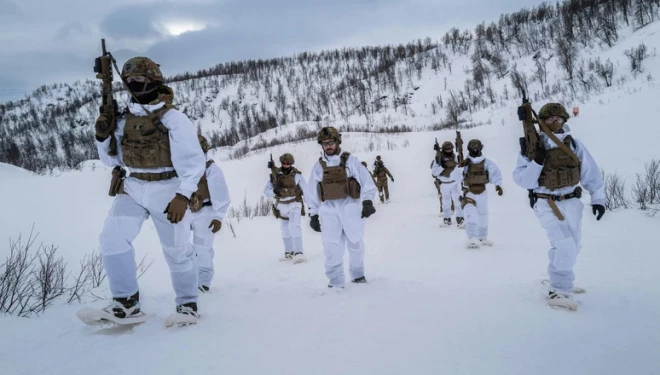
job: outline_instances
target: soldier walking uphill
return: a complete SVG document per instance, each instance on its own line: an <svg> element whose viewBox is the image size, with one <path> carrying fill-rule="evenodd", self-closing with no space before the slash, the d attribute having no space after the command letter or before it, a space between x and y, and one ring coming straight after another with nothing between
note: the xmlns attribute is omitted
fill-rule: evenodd
<svg viewBox="0 0 660 375"><path fill-rule="evenodd" d="M171 89L163 85L163 78L158 64L145 57L135 57L128 60L123 67L121 77L134 97L123 116L116 122L116 127L107 125L101 115L96 125L96 137L99 156L104 164L114 167L129 167L131 173L123 182L123 193L117 194L104 225L100 238L100 246L104 265L113 299L112 304L103 310L119 318L127 318L140 313L140 307L133 242L145 220L151 217L159 237L170 272L175 294L176 313L186 315L195 323L197 316L198 282L195 254L190 241L189 215L185 215L190 199L204 173L205 157L198 140L194 125L189 119L170 104L173 93ZM111 137L117 140L117 152L110 152Z"/></svg>
<svg viewBox="0 0 660 375"><path fill-rule="evenodd" d="M356 157L340 149L341 135L334 127L323 127L318 134L317 139L325 153L313 167L308 180L308 191L316 190L319 194L308 194L307 201L311 216L310 225L316 232L321 232L325 261L325 273L329 280L328 288L343 288L345 284L343 258L346 247L349 254L349 272L353 283L366 283L364 267L364 220L376 212L372 200L376 192L376 187L367 169L362 166Z"/></svg>
<svg viewBox="0 0 660 375"><path fill-rule="evenodd" d="M293 155L289 153L285 153L279 157L281 168L276 168L272 158L268 163L268 168L271 169L271 176L266 185L264 192L265 196L269 198L275 197L276 201L274 208L273 206L274 215L280 222L282 238L284 245L284 255L280 260L282 261L293 260L293 263L300 263L305 261L305 257L303 252L302 233L300 225L301 217L304 213L303 204L303 195L305 182L300 171L293 167L295 161Z"/></svg>
<svg viewBox="0 0 660 375"><path fill-rule="evenodd" d="M441 151L432 164L432 173L440 185L440 194L442 197L442 205L444 218L443 225L451 225L451 213L452 203L455 209L457 226L464 227L463 211L460 205L462 175L463 168L457 168L458 165L454 151L454 145L450 142L444 142L441 147Z"/></svg>
<svg viewBox="0 0 660 375"><path fill-rule="evenodd" d="M206 163L206 170L198 185L197 191L192 195L190 204L191 218L191 227L193 234L193 247L197 256L198 272L198 287L201 292L208 292L214 273L214 252L213 245L215 234L220 230L230 202L229 192L224 175L220 167L209 159ZM198 135L200 145L206 157L210 146L205 137Z"/></svg>
<svg viewBox="0 0 660 375"><path fill-rule="evenodd" d="M580 184L590 193L593 213L599 221L604 213L605 190L599 168L584 144L573 137L569 127L565 124L569 117L564 107L557 103L548 103L539 110L538 121L541 130L536 145L528 146L525 142L521 142L522 149L513 176L515 183L526 189L532 189L532 203L535 215L546 232L551 247L548 252L548 270L550 285L548 304L576 310L578 305L572 298L575 275L573 270L581 244L581 223L584 204L579 199L582 191ZM526 100L518 113L526 125L533 128L531 105Z"/></svg>
<svg viewBox="0 0 660 375"><path fill-rule="evenodd" d="M392 182L394 181L393 177L387 168L385 167L380 155L378 155L374 164L374 170L373 174L376 179L376 185L378 189L378 192L381 203L389 202L389 193L387 177L389 176Z"/></svg>
<svg viewBox="0 0 660 375"><path fill-rule="evenodd" d="M465 166L463 172L464 180L463 182L465 194L462 203L466 221L466 232L468 237L467 248L478 248L483 245L492 246L492 242L488 239L489 223L488 198L486 187L487 183L492 183L496 185L495 189L500 196L504 193L501 187L502 179L501 172L492 160L486 158L482 155L483 145L479 139L473 139L468 142L468 158L459 166Z"/></svg>

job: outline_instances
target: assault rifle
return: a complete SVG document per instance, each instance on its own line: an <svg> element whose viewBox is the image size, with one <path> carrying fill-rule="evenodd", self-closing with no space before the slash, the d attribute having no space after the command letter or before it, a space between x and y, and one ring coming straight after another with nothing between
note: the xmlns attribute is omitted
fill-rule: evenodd
<svg viewBox="0 0 660 375"><path fill-rule="evenodd" d="M119 116L119 110L117 102L114 98L112 92L112 84L113 80L112 63L116 63L113 56L106 50L105 39L101 39L102 55L95 59L94 71L97 78L102 80L102 101L99 110L100 114L96 121L98 126L110 130L110 147L108 153L111 156L117 156L117 141L114 133L117 125L117 119Z"/></svg>
<svg viewBox="0 0 660 375"><path fill-rule="evenodd" d="M519 139L521 154L525 156L530 160L534 159L536 151L544 147L539 138L539 134L533 124L538 123L536 115L528 99L524 90L521 90L522 96L522 104L517 111L519 119L523 124L524 136ZM530 205L533 209L536 200L533 189L528 189L528 197Z"/></svg>
<svg viewBox="0 0 660 375"><path fill-rule="evenodd" d="M539 124L538 118L529 101L524 90L522 90L522 104L517 111L519 119L523 124L524 136L519 139L521 154L525 156L530 160L534 159L537 150L544 148L544 146L540 140L539 134L534 124Z"/></svg>

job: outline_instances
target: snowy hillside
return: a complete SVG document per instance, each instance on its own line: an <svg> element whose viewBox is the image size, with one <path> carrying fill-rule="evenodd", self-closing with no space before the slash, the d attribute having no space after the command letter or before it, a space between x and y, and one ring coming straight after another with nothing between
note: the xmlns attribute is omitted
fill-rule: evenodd
<svg viewBox="0 0 660 375"><path fill-rule="evenodd" d="M0 321L2 374L113 374L122 372L164 374L215 373L240 374L439 374L655 374L660 365L656 350L660 345L660 277L656 266L660 260L655 237L660 217L649 218L636 209L611 211L598 223L586 205L583 223L583 248L576 267L577 284L588 291L577 298L581 305L579 312L554 311L545 305L546 238L527 203L526 192L511 182L521 128L517 121L497 122L462 132L465 140L477 137L485 143L484 153L498 164L504 173L504 196L498 198L489 185L493 248L466 251L464 230L439 227L438 204L428 165L433 156L433 140L454 140L454 131L419 132L396 135L346 133L343 147L370 164L379 153L396 179L390 186L393 201L388 205L376 204L377 213L366 221L366 285L349 285L342 294L327 290L320 236L303 223L303 241L309 262L299 265L277 262L282 250L278 222L271 216L228 220L216 239L216 275L210 295L201 295L199 325L176 330L163 329L163 318L174 309L169 275L153 225L147 220L135 243L138 260L145 255L155 262L139 281L144 310L158 314L156 318L130 330L112 329L98 332L82 325L73 314L81 305L60 300L38 318L1 317ZM99 247L97 238L112 200L106 193L110 170L90 161L79 171L66 172L57 177L37 176L11 166L0 167L0 195L17 199L5 200L0 239L28 233L33 224L44 244L56 243L74 273L81 257ZM646 125L658 116L660 109L652 104L659 90L646 85L627 92L612 92L597 96L581 106L581 116L569 120L576 136L588 146L602 168L630 177L643 171L643 163L656 156L654 141L660 138L660 128ZM308 141L251 153L239 160L224 160L231 150L216 151L215 157L229 181L234 208L243 200L257 202L267 178L266 162L271 151L275 157L286 151L295 154L298 168L307 175L320 150L314 142ZM516 112L515 107L479 114L483 118L502 118ZM93 293L107 299L109 295L106 282ZM100 307L106 303L87 296L83 302ZM623 135L634 140L634 147L620 146ZM626 111L639 106L645 111Z"/></svg>

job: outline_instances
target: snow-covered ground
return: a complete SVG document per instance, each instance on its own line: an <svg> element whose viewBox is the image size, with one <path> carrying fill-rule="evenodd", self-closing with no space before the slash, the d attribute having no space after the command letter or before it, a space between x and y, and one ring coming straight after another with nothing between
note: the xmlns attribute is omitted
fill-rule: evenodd
<svg viewBox="0 0 660 375"><path fill-rule="evenodd" d="M380 154L396 180L390 186L392 201L387 205L376 204L377 213L366 221L366 285L349 284L340 294L327 289L320 236L303 223L303 239L308 262L300 265L277 262L282 250L278 221L271 216L233 221L236 237L225 226L216 237L216 274L211 294L200 296L200 324L180 329L164 329L163 318L174 310L173 292L154 226L147 220L135 243L138 255L155 261L139 281L143 310L156 313L158 317L129 330L98 331L82 325L74 315L81 305L59 302L38 318L0 317L0 374L272 374L657 374L660 367L660 274L657 270L660 259L655 231L659 228L660 217L650 218L634 209L609 212L597 223L587 204L583 221L583 247L576 266L577 284L588 291L576 297L581 304L578 312L556 311L545 306L546 237L528 205L526 192L510 180L522 131L513 107L479 114L493 119L490 125L462 131L464 142L477 137L485 143L484 154L497 163L504 173L504 196L498 197L489 185L492 248L466 250L464 230L440 227L439 206L429 168L434 140L455 140L451 131L394 135L345 134L342 147L370 164ZM57 245L74 273L83 255L98 248L97 238L112 200L106 193L111 170L89 161L81 171L66 172L57 177L37 176L8 165L0 165L2 206L0 239L27 235L33 224L41 242ZM660 91L652 85L640 85L638 89L610 92L580 105L581 115L569 121L576 137L584 142L604 170L621 174L631 184L635 174L643 172L644 162L658 156L656 144L660 131L653 123L660 111L655 103ZM227 162L223 150L214 154L226 174L234 204L257 201L268 177L267 156L291 152L306 177L321 148L312 141L277 147ZM94 293L110 298L105 284ZM103 307L105 301L89 301L89 305ZM0 255L4 260L9 248L2 246ZM396 146L388 151L387 141Z"/></svg>

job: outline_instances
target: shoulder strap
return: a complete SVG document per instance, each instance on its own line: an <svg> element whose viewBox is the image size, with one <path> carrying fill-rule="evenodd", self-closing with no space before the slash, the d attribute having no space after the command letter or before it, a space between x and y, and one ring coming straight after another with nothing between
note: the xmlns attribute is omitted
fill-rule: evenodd
<svg viewBox="0 0 660 375"><path fill-rule="evenodd" d="M322 168L325 169L327 168L327 164L323 159L322 157L319 157L319 162Z"/></svg>
<svg viewBox="0 0 660 375"><path fill-rule="evenodd" d="M348 152L343 152L340 158L340 166L345 167L347 161L351 154Z"/></svg>
<svg viewBox="0 0 660 375"><path fill-rule="evenodd" d="M210 159L212 160L208 160L206 163L206 168L209 168L213 163L214 165L214 160Z"/></svg>
<svg viewBox="0 0 660 375"><path fill-rule="evenodd" d="M557 136L548 128L544 121L539 118L534 111L534 114L537 118L540 127L545 134L561 149L565 152L573 159L578 163L580 163L580 160L576 154L569 147L559 140Z"/></svg>

